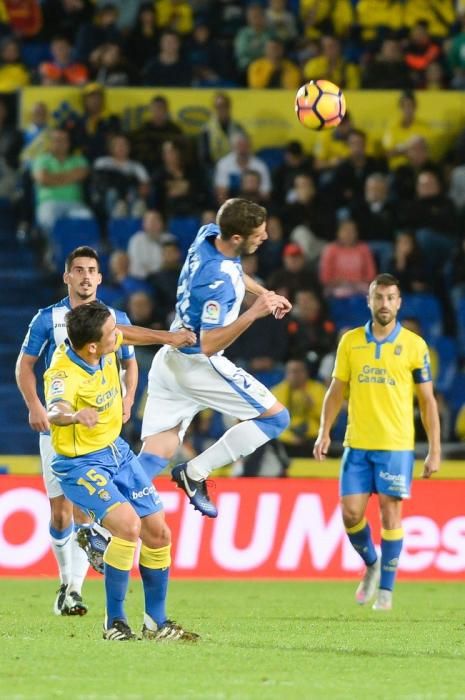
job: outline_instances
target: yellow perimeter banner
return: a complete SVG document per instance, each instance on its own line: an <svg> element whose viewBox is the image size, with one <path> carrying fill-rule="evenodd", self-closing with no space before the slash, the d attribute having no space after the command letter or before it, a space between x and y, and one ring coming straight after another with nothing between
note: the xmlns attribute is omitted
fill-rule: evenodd
<svg viewBox="0 0 465 700"><path fill-rule="evenodd" d="M283 90L255 90L237 89L224 91L232 97L233 116L252 136L254 149L284 145L291 140L300 140L307 151L311 151L318 133L304 128L297 120L294 110L294 92ZM124 130L136 129L146 118L150 101L155 95L164 95L168 100L172 117L188 134L196 135L211 115L212 101L217 90L205 89L107 88L106 99L108 112L121 116ZM454 136L465 123L465 100L462 93L450 91L424 91L417 93L418 107L418 117L427 123L438 135L437 153L443 152L452 142ZM378 140L388 124L394 120L398 114L397 105L400 93L396 91L347 91L346 99L356 127L368 132L372 141ZM20 116L21 126L25 127L30 120L31 110L35 102L42 101L48 105L52 115L52 123L60 123L69 112L82 113L82 90L70 87L27 87L22 90Z"/></svg>

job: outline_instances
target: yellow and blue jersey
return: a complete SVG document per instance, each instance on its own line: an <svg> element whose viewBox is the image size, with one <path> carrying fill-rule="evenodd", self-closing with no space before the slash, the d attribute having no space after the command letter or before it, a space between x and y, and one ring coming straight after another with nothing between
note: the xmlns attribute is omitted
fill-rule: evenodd
<svg viewBox="0 0 465 700"><path fill-rule="evenodd" d="M62 401L69 403L72 413L85 408L95 408L99 415L98 423L92 428L77 424L66 426L51 425L52 444L56 453L68 457L77 457L106 448L116 440L122 429L122 394L116 353L111 353L102 357L97 366L89 365L72 349L68 342L64 342L55 351L49 368L44 374L46 404L49 409L55 403ZM123 336L119 335L116 351L121 344Z"/></svg>
<svg viewBox="0 0 465 700"><path fill-rule="evenodd" d="M365 326L349 331L343 335L338 347L333 377L349 385L348 423L344 443L347 447L369 450L414 450L414 425L413 404L415 384L431 381L431 372L428 347L421 337L397 324L389 336L380 342L373 336L370 322Z"/></svg>

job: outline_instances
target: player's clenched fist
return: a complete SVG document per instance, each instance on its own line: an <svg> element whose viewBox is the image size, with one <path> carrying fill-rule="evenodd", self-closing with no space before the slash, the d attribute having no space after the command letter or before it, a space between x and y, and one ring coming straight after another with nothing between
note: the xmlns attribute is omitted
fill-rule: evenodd
<svg viewBox="0 0 465 700"><path fill-rule="evenodd" d="M274 313L279 304L279 295L272 291L268 291L258 296L250 308L250 311L255 314L255 318L262 318Z"/></svg>
<svg viewBox="0 0 465 700"><path fill-rule="evenodd" d="M177 348L195 345L196 341L196 335L191 331L187 329L180 329L182 330L174 331L170 332L171 342L170 344L174 347Z"/></svg>
<svg viewBox="0 0 465 700"><path fill-rule="evenodd" d="M96 409L92 408L84 408L74 413L74 422L79 423L89 428L94 427L98 422L98 413Z"/></svg>

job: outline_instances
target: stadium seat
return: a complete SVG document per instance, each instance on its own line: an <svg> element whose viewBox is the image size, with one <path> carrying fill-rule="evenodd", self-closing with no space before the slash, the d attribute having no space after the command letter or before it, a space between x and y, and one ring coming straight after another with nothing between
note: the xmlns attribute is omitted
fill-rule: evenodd
<svg viewBox="0 0 465 700"><path fill-rule="evenodd" d="M457 336L459 347L459 353L461 358L465 358L465 297L462 297L458 302L456 308L456 316Z"/></svg>
<svg viewBox="0 0 465 700"><path fill-rule="evenodd" d="M433 343L441 335L442 329L442 308L436 296L428 293L415 293L411 294L403 294L402 299L402 305L399 314L399 320L410 317L416 319L419 323L421 327L423 335L427 343Z"/></svg>
<svg viewBox="0 0 465 700"><path fill-rule="evenodd" d="M256 156L265 162L269 169L272 174L279 166L283 164L284 160L284 148L276 147L265 147L260 149L256 152Z"/></svg>
<svg viewBox="0 0 465 700"><path fill-rule="evenodd" d="M432 346L437 352L439 360L439 368L437 377L435 379L435 386L438 392L445 394L450 390L457 372L458 348L457 341L453 337L441 336L435 340Z"/></svg>
<svg viewBox="0 0 465 700"><path fill-rule="evenodd" d="M186 257L188 250L195 237L200 226L200 221L197 217L191 216L180 216L178 217L174 217L169 220L167 225L168 231L174 235L177 239L183 258Z"/></svg>
<svg viewBox="0 0 465 700"><path fill-rule="evenodd" d="M334 323L338 331L343 328L352 328L366 324L370 316L367 306L367 301L365 295L357 295L346 298L329 298L329 314L331 319Z"/></svg>
<svg viewBox="0 0 465 700"><path fill-rule="evenodd" d="M129 240L133 234L140 230L142 226L142 220L139 218L134 218L129 217L123 218L110 219L108 226L108 236L109 242L112 248L126 251L127 249Z"/></svg>
<svg viewBox="0 0 465 700"><path fill-rule="evenodd" d="M89 246L98 249L100 242L100 232L96 220L92 219L68 218L62 218L57 221L54 226L51 235L51 241L53 253L53 260L59 272L63 270L67 255L74 249L79 246Z"/></svg>

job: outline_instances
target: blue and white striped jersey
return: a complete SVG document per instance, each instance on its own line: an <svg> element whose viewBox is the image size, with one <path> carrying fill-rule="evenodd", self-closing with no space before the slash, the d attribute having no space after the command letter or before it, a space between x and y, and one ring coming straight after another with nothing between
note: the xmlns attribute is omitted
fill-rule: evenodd
<svg viewBox="0 0 465 700"><path fill-rule="evenodd" d="M180 274L177 292L176 315L171 327L174 330L184 327L194 331L199 339L201 330L207 330L227 326L237 319L244 296L245 288L240 257L230 258L226 257L215 248L215 240L221 231L216 224L201 227L191 246ZM197 345L180 350L189 354L201 352L199 342Z"/></svg>
<svg viewBox="0 0 465 700"><path fill-rule="evenodd" d="M47 370L50 365L51 359L56 347L62 343L67 338L65 318L67 312L71 309L68 296L60 301L38 311L31 321L21 349L24 354L40 357L44 352L45 366ZM108 307L116 322L122 325L130 325L130 320L124 312ZM125 360L134 356L133 346L123 345L121 349L121 359Z"/></svg>

